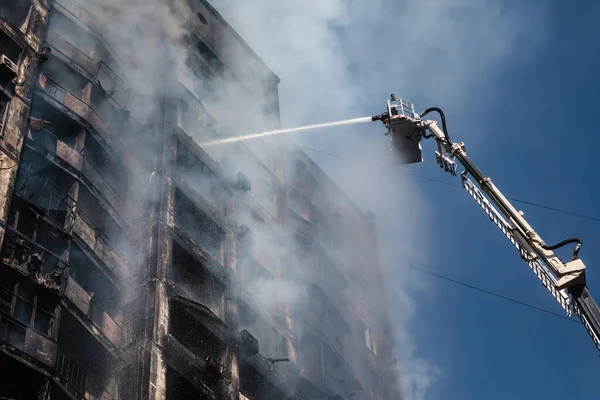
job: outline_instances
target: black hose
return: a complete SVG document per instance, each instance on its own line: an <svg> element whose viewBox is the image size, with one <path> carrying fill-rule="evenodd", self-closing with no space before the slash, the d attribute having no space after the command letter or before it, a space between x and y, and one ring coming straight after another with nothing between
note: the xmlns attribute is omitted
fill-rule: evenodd
<svg viewBox="0 0 600 400"><path fill-rule="evenodd" d="M577 243L577 247L576 245L574 252L573 250L573 258L571 259L575 260L578 259L578 253L582 246L582 242L580 239L576 238L571 238L562 241L554 245L549 245L551 246L545 245L541 246L543 249L548 250L555 250L568 244L575 243Z"/></svg>
<svg viewBox="0 0 600 400"><path fill-rule="evenodd" d="M451 144L452 142L448 134L447 126L444 112L439 108L437 107L430 107L421 113L420 116L422 117L431 112L435 112L439 113L442 123L442 128L446 137L446 140Z"/></svg>

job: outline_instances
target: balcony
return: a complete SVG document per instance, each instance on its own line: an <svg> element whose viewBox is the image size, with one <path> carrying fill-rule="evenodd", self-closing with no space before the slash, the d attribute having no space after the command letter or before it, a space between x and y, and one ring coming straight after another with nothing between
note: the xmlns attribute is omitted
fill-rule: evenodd
<svg viewBox="0 0 600 400"><path fill-rule="evenodd" d="M285 365L276 367L269 361L259 354L256 354L245 359L240 368L240 388L252 398L258 398L281 399L293 398L295 393L295 376L287 369Z"/></svg>
<svg viewBox="0 0 600 400"><path fill-rule="evenodd" d="M174 230L180 232L204 253L211 259L222 265L224 264L224 244L226 228L219 223L219 219L214 219L200 207L193 200L177 188L175 196L174 219L175 225Z"/></svg>
<svg viewBox="0 0 600 400"><path fill-rule="evenodd" d="M290 228L301 233L306 236L313 237L314 230L312 224L305 218L300 215L295 211L288 207L288 219L286 223Z"/></svg>
<svg viewBox="0 0 600 400"><path fill-rule="evenodd" d="M15 1L9 0L11 1L4 1L0 2L0 15L3 15L15 28L22 24L25 20L31 6L30 2Z"/></svg>
<svg viewBox="0 0 600 400"><path fill-rule="evenodd" d="M66 12L78 20L93 28L100 26L98 19L86 9L80 5L77 1L73 0L54 0L54 6L59 6L58 8Z"/></svg>
<svg viewBox="0 0 600 400"><path fill-rule="evenodd" d="M75 212L77 201L66 194L62 188L57 186L53 181L49 179L32 166L28 161L24 159L19 168L14 194L19 197L29 205L34 207L40 214L46 217L58 226L68 231L73 224L75 216ZM61 184L67 184L67 182L61 182Z"/></svg>
<svg viewBox="0 0 600 400"><path fill-rule="evenodd" d="M50 339L38 333L24 324L3 314L0 314L0 341L4 342L30 356L48 367L52 367L54 365L56 358L57 344Z"/></svg>
<svg viewBox="0 0 600 400"><path fill-rule="evenodd" d="M48 174L53 174L51 179L41 173L26 159L31 157L25 152L18 173L15 189L15 195L27 207L34 209L36 214L42 216L56 227L67 233L74 233L95 253L98 258L120 278L127 276L130 270L124 247L125 240L112 240L98 224L99 214L107 214L106 210L98 205L94 208L90 208L97 203L90 203L94 198L91 194L83 198L85 190L80 190L78 199L91 201L77 201L64 192L76 181L70 175L47 161L41 165ZM32 227L19 222L19 231L31 231L37 222L31 220ZM106 217L116 224L110 215ZM33 213L28 209L29 214Z"/></svg>
<svg viewBox="0 0 600 400"><path fill-rule="evenodd" d="M195 203L199 204L200 208L223 227L225 227L225 203L224 198L225 194L216 178L206 178L194 176L188 171L179 169L176 173L172 174L173 179L183 191L193 199ZM182 173L186 175L180 175L177 172Z"/></svg>
<svg viewBox="0 0 600 400"><path fill-rule="evenodd" d="M343 357L344 351L343 346L328 322L325 319L321 313L312 312L308 313L303 313L302 318L302 322L318 336L322 337L335 352L339 357Z"/></svg>
<svg viewBox="0 0 600 400"><path fill-rule="evenodd" d="M116 140L116 137L109 127L96 112L91 106L70 92L58 83L46 76L40 76L40 86L45 94L72 112L77 117L83 119L83 123L88 129L92 129L100 134L102 138L110 143Z"/></svg>
<svg viewBox="0 0 600 400"><path fill-rule="evenodd" d="M70 65L86 76L93 76L96 71L96 61L73 45L52 30L48 30L47 37L47 41L49 45L65 57L66 57Z"/></svg>
<svg viewBox="0 0 600 400"><path fill-rule="evenodd" d="M196 140L200 139L209 140L217 138L219 129L217 120L210 114L201 101L192 94L187 89L181 89L183 93L179 100L175 123L185 133Z"/></svg>
<svg viewBox="0 0 600 400"><path fill-rule="evenodd" d="M75 280L68 278L64 294L66 298L88 321L93 331L98 331L111 343L118 349L122 348L124 341L123 333L121 327L105 312L96 308L93 304L92 298L93 296L86 292Z"/></svg>
<svg viewBox="0 0 600 400"><path fill-rule="evenodd" d="M327 247L323 246L321 241L317 241L316 252L318 262L320 266L320 271L324 279L334 292L340 292L350 287L349 284L342 270L343 266L334 253Z"/></svg>
<svg viewBox="0 0 600 400"><path fill-rule="evenodd" d="M92 184L106 199L116 210L120 211L125 210L125 201L121 195L117 191L114 187L96 167L86 159L84 160L82 172L83 176L89 180Z"/></svg>
<svg viewBox="0 0 600 400"><path fill-rule="evenodd" d="M93 252L96 257L110 270L113 275L119 279L124 279L130 276L132 269L126 258L116 253L117 245L108 238L103 232L94 222L92 218L79 210L73 226L73 232L77 237L81 239L82 243Z"/></svg>
<svg viewBox="0 0 600 400"><path fill-rule="evenodd" d="M37 282L47 288L59 291L64 288L67 264L57 256L31 240L24 235L11 228L8 228L5 235L1 256L3 262L17 270L23 274L31 277Z"/></svg>
<svg viewBox="0 0 600 400"><path fill-rule="evenodd" d="M78 399L90 399L117 400L114 396L103 389L101 384L96 380L90 372L86 370L61 351L58 351L56 359L55 373L57 379L64 388Z"/></svg>
<svg viewBox="0 0 600 400"><path fill-rule="evenodd" d="M312 312L327 317L323 320L327 325L331 327L334 332L338 337L351 332L349 322L347 318L345 305L339 297L339 295L335 295L327 294L326 289L327 285L318 277L310 276L309 281L311 282L308 291L311 301L315 302L315 306L311 307Z"/></svg>
<svg viewBox="0 0 600 400"><path fill-rule="evenodd" d="M192 398L213 399L216 397L213 391L207 384L205 373L205 369L207 364L205 359L196 355L171 335L167 335L164 353L167 365L167 399L188 399Z"/></svg>

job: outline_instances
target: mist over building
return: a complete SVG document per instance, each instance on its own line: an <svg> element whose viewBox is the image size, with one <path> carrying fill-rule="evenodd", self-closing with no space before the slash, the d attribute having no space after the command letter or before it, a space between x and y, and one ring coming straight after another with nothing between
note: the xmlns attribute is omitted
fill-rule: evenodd
<svg viewBox="0 0 600 400"><path fill-rule="evenodd" d="M379 259L373 214L360 210L302 150L286 140L255 140L202 149L203 141L279 127L278 77L205 0L126 0L18 0L0 2L0 366L0 399L175 399L378 399L401 399L394 345Z"/></svg>

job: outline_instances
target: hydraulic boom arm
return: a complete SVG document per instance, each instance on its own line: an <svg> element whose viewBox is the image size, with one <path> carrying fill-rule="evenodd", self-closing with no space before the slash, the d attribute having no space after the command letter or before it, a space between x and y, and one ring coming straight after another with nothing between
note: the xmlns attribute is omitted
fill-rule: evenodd
<svg viewBox="0 0 600 400"><path fill-rule="evenodd" d="M422 138L433 138L437 143L436 159L441 168L456 176L457 161L465 168L461 175L463 186L466 190L518 251L543 284L570 316L574 313L579 317L599 351L600 349L600 309L592 298L586 285L585 266L579 255L581 244L580 239L568 239L555 245L548 246L526 220L522 211L517 211L514 207L489 178L485 176L467 155L464 143L453 143L448 136L443 112L438 108L430 108L420 115L414 112L414 105L403 100L397 100L393 94L388 103L388 111L372 119L382 121L388 130L398 163L406 164L423 161L420 142ZM568 244L576 244L571 261L564 263L553 251ZM434 121L421 119L431 111L440 112L443 129ZM472 181L469 176L476 182L479 188Z"/></svg>

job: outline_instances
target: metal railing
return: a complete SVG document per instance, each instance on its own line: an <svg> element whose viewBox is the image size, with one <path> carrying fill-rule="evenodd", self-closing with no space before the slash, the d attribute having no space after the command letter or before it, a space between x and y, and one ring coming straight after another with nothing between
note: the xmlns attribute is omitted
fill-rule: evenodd
<svg viewBox="0 0 600 400"><path fill-rule="evenodd" d="M66 231L70 231L74 224L76 216L80 218L93 229L96 233L110 248L109 250L116 250L120 256L127 258L127 254L119 240L115 241L108 236L103 228L99 226L95 219L82 209L76 200L66 194L51 181L41 173L34 168L29 162L22 160L19 170L19 176L26 175L21 179L17 178L17 185L14 193L28 203L32 204L42 211L53 221L63 226ZM28 186L32 179L39 189L41 187L41 191L37 193ZM56 207L52 208L53 203Z"/></svg>
<svg viewBox="0 0 600 400"><path fill-rule="evenodd" d="M25 326L1 314L0 315L0 340L13 346L18 349L23 350L25 345L26 333L27 330Z"/></svg>
<svg viewBox="0 0 600 400"><path fill-rule="evenodd" d="M43 133L43 135L34 135L34 141L56 156L58 156L57 151L57 147L56 145L61 138L47 129L41 129L35 132L38 133ZM125 204L125 201L119 192L115 188L112 183L109 182L101 171L83 155L85 161L82 172L85 177L85 168L91 168L94 175L99 177L104 183L114 194L119 199L121 203ZM95 187L93 179L86 177Z"/></svg>
<svg viewBox="0 0 600 400"><path fill-rule="evenodd" d="M47 37L47 42L61 54L70 60L83 67L90 74L94 74L96 67L96 61L87 54L68 41L60 35L52 30L48 30Z"/></svg>
<svg viewBox="0 0 600 400"><path fill-rule="evenodd" d="M132 90L118 74L103 61L99 61L97 65L96 80L100 85L103 91L119 105L122 109L127 109L131 95Z"/></svg>
<svg viewBox="0 0 600 400"><path fill-rule="evenodd" d="M70 359L62 352L58 350L55 372L66 388L81 397L85 397L85 395L89 386L89 380L87 371Z"/></svg>
<svg viewBox="0 0 600 400"><path fill-rule="evenodd" d="M53 221L58 224L69 230L74 222L77 201L66 194L51 181L37 170L27 161L22 160L19 170L15 187L15 194L28 203L33 205L41 211Z"/></svg>
<svg viewBox="0 0 600 400"><path fill-rule="evenodd" d="M95 110L93 106L82 100L80 96L77 96L61 85L53 79L46 75L45 79L46 81L43 88L44 92L64 106L71 109L65 102L65 98L67 93L75 98L85 106L87 111L93 114L106 128L107 133L113 138L117 138L116 137L109 124L106 123ZM93 130L98 131L98 129L86 118L82 116L87 123L84 125L89 125Z"/></svg>
<svg viewBox="0 0 600 400"><path fill-rule="evenodd" d="M90 394L94 398L105 400L115 400L115 397L103 389L98 381L93 377L91 373L72 359L68 357L65 353L59 350L57 354L57 359L55 367L55 373L58 378L66 389L78 397L88 399Z"/></svg>
<svg viewBox="0 0 600 400"><path fill-rule="evenodd" d="M36 277L37 280L49 286L61 288L65 284L66 270L68 264L59 257L13 229L9 228L6 233L2 250L1 257L4 262Z"/></svg>
<svg viewBox="0 0 600 400"><path fill-rule="evenodd" d="M46 129L35 130L35 133L43 133L43 135L34 135L34 141L49 151L53 154L58 156L57 151L57 144L60 140L60 136L58 136L54 133ZM112 191L119 198L122 203L124 200L120 194L115 188L112 183L109 182L104 175L88 158L83 155L83 159L85 160L84 171L80 171L85 173L85 168L90 167L96 175L98 175L102 180ZM77 151L74 148L73 151ZM87 178L91 181L93 180Z"/></svg>
<svg viewBox="0 0 600 400"><path fill-rule="evenodd" d="M54 0L54 3L59 5L75 17L80 20L87 23L93 24L97 24L98 22L97 18L90 12L82 6L77 2L73 0Z"/></svg>

